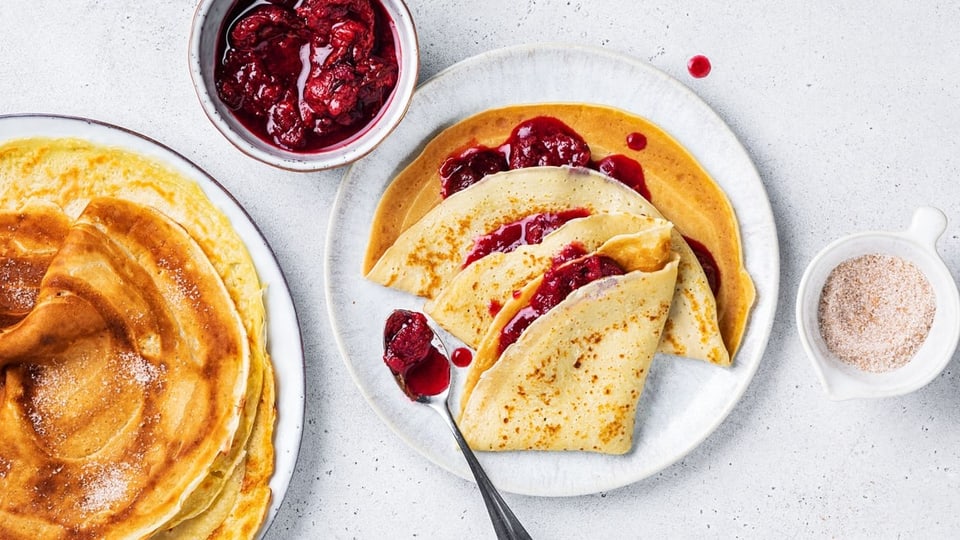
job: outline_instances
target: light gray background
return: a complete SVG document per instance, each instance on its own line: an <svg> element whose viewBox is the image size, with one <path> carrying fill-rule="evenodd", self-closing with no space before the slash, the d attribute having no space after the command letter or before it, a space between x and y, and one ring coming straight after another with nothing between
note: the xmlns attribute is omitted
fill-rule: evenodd
<svg viewBox="0 0 960 540"><path fill-rule="evenodd" d="M939 538L960 536L960 372L955 359L938 379L910 396L879 401L829 402L819 387L796 335L792 304L804 266L821 247L837 236L862 229L904 229L915 206L933 203L951 220L938 246L955 277L960 269L960 181L960 5L952 2L698 2L487 0L483 2L411 0L410 7L421 38L422 80L469 56L506 45L556 40L603 47L643 59L688 85L719 113L747 147L767 187L779 229L782 264L780 303L767 354L752 385L726 422L687 458L648 480L614 491L576 498L545 499L505 496L536 538L739 537ZM195 98L187 69L187 39L195 4L186 0L154 2L2 0L0 14L0 114L34 112L87 116L136 130L172 147L209 172L231 191L261 227L287 275L300 316L306 356L307 405L300 462L269 538L491 538L492 530L475 486L435 467L400 441L358 395L334 346L324 304L322 270L326 216L343 170L306 174L282 172L256 162L238 152L210 125ZM709 77L696 81L686 74L686 60L698 52L707 55L715 66Z"/></svg>

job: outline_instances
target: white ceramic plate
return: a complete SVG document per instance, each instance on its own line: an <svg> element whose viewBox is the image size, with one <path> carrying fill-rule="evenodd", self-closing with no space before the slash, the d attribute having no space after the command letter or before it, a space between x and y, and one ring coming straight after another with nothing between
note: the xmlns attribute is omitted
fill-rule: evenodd
<svg viewBox="0 0 960 540"><path fill-rule="evenodd" d="M42 115L0 116L0 144L15 139L34 137L74 137L100 144L124 148L164 163L197 183L216 206L227 215L249 251L261 281L266 284L265 303L267 318L267 346L276 372L278 417L274 436L276 463L270 485L273 495L267 517L261 529L262 537L278 511L295 466L300 446L304 409L304 364L302 343L296 312L283 274L270 247L247 213L224 187L197 166L168 147L135 132L89 119Z"/></svg>
<svg viewBox="0 0 960 540"><path fill-rule="evenodd" d="M497 487L510 492L543 496L579 495L613 489L646 478L680 459L704 440L728 415L751 381L764 352L775 313L779 281L779 256L776 229L765 189L748 155L728 127L709 107L683 85L644 62L603 50L557 45L535 45L496 50L464 61L438 74L417 91L407 115L395 133L368 157L356 163L345 176L331 213L325 261L328 308L341 353L357 385L372 407L404 440L434 462L464 478L473 478L444 423L428 408L412 403L401 393L381 359L383 322L394 308L421 309L424 301L365 281L360 273L372 217L380 196L392 178L420 152L425 143L449 125L486 109L522 103L575 102L603 104L623 109L652 120L685 145L727 193L740 221L747 269L755 281L757 300L732 370L684 359L655 360L640 402L633 450L622 457L576 452L555 453L541 452L485 453L479 457Z"/></svg>

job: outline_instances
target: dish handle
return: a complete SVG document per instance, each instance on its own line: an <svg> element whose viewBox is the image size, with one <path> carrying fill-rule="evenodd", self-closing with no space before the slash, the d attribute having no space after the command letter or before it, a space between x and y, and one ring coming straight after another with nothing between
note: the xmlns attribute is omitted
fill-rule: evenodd
<svg viewBox="0 0 960 540"><path fill-rule="evenodd" d="M917 208L914 212L909 229L904 233L911 238L934 253L936 253L936 243L939 238L946 229L947 221L945 214L940 210L934 207L928 206L923 206Z"/></svg>

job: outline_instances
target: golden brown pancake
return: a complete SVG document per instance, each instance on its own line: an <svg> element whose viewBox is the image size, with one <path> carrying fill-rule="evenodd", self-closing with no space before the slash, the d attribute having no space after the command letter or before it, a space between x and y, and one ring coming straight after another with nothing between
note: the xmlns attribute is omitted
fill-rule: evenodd
<svg viewBox="0 0 960 540"><path fill-rule="evenodd" d="M423 150L392 182L383 195L375 215L363 269L365 275L400 235L440 202L439 166L447 157L468 146L477 145L497 147L507 139L514 127L523 121L538 116L556 117L582 136L589 145L594 161L612 154L622 154L639 162L643 168L652 203L664 217L674 224L679 233L704 245L716 260L720 275L720 285L716 297L720 329L726 347L732 357L741 341L755 293L752 281L744 268L739 229L734 211L724 193L689 153L668 134L644 118L613 108L587 104L550 103L513 106L489 110L463 120L445 130L427 143ZM642 133L646 138L646 147L641 150L632 150L625 141L630 133Z"/></svg>
<svg viewBox="0 0 960 540"><path fill-rule="evenodd" d="M0 213L0 240L0 329L21 320L35 304L41 280L51 260L65 239L71 222L56 205L36 204L22 212Z"/></svg>
<svg viewBox="0 0 960 540"><path fill-rule="evenodd" d="M170 529L162 531L152 537L158 539L190 539L201 538L223 540L248 539L254 537L262 525L271 497L271 492L268 484L273 468L274 450L272 440L273 428L276 416L275 401L275 387L272 364L267 362L265 368L263 388L253 427L240 466L236 468L210 506L197 515L183 521Z"/></svg>
<svg viewBox="0 0 960 540"><path fill-rule="evenodd" d="M116 197L150 206L176 221L199 245L212 264L239 312L246 333L251 359L244 403L233 444L222 451L192 494L183 502L181 512L166 527L185 519L187 523L202 523L203 527L187 532L186 528L174 527L172 536L180 538L203 538L195 532L207 529L216 538L250 538L262 524L270 498L268 482L273 470L272 436L276 413L274 399L272 366L266 354L262 289L249 253L228 219L207 197L197 183L157 161L123 149L103 146L76 139L36 138L12 141L0 146L0 215L35 215L35 205L46 205L66 214L68 224L76 219L91 199L104 196ZM5 390L0 376L0 395Z"/></svg>
<svg viewBox="0 0 960 540"><path fill-rule="evenodd" d="M670 251L669 225L614 237L595 252L615 260L626 274L602 278L582 286L536 320L500 353L501 331L518 312L528 306L543 277L531 281L498 314L483 339L468 373L459 425L470 446L478 450L574 450L622 454L632 447L636 408L671 305L679 258Z"/></svg>
<svg viewBox="0 0 960 540"><path fill-rule="evenodd" d="M243 323L222 281L192 238L178 225L153 209L118 199L94 199L74 224L43 277L35 307L19 322L0 333L0 364L13 365L5 371L5 393L0 416L5 436L0 443L0 457L16 464L0 481L5 494L1 512L59 529L64 536L95 537L140 537L151 533L179 512L185 497L205 478L220 453L232 445L246 394L250 356ZM8 527L0 520L0 532Z"/></svg>

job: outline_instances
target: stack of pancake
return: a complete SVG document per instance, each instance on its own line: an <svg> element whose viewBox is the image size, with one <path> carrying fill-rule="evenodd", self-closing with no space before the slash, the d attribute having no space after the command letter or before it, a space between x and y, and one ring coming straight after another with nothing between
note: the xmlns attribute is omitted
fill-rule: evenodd
<svg viewBox="0 0 960 540"><path fill-rule="evenodd" d="M699 359L721 366L731 366L754 298L753 284L743 265L738 223L725 194L682 146L646 119L607 107L578 104L520 105L482 112L444 130L389 184L376 211L363 272L369 280L426 298L424 311L446 330L477 351L463 389L459 425L470 445L477 450L580 450L622 455L631 448L636 407L655 353ZM584 168L534 166L493 174L442 200L439 172L445 159L469 147L496 148L519 123L535 117L556 118L584 137L595 160L618 153L642 163L650 198L603 174ZM530 310L538 288L566 249L573 245L587 255L601 255L615 261L626 273L584 285L530 324L515 341L504 347L499 342L519 315ZM479 238L532 217L574 211L588 214L569 221L531 245L523 245L506 253L492 253L467 264L468 254ZM716 294L687 238L697 239L714 256L720 278ZM643 149L629 148L628 135L641 132L648 142Z"/></svg>
<svg viewBox="0 0 960 540"><path fill-rule="evenodd" d="M258 533L271 498L268 482L273 470L272 435L275 417L273 368L265 348L263 294L251 257L226 216L215 207L197 184L160 163L131 152L78 140L37 138L8 142L0 150L0 434L0 538L249 538Z"/></svg>

